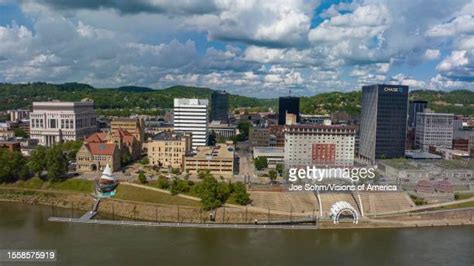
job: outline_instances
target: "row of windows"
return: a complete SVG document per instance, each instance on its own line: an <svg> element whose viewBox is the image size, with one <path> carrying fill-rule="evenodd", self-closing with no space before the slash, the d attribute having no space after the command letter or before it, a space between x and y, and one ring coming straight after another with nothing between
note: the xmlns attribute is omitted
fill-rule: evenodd
<svg viewBox="0 0 474 266"><path fill-rule="evenodd" d="M152 152L151 157L159 156L157 157L178 157L180 158L184 155L181 153L156 153L158 154L153 153Z"/></svg>
<svg viewBox="0 0 474 266"><path fill-rule="evenodd" d="M94 155L93 158L95 160L108 160L110 157L111 156L101 155Z"/></svg>
<svg viewBox="0 0 474 266"><path fill-rule="evenodd" d="M155 147L152 147L151 151L154 152L156 151L161 152L163 150L165 152L184 152L185 150L184 148L178 147L166 147L163 149L160 147L159 146L156 150Z"/></svg>
<svg viewBox="0 0 474 266"><path fill-rule="evenodd" d="M198 168L190 167L186 167L186 170L195 171L203 170L207 170L219 172L228 171L233 171L233 168L224 168L226 167L220 168Z"/></svg>

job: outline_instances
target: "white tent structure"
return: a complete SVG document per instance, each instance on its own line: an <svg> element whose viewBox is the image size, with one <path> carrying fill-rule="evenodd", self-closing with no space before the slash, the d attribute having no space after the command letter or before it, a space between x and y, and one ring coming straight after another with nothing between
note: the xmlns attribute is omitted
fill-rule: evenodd
<svg viewBox="0 0 474 266"><path fill-rule="evenodd" d="M359 215L355 208L349 203L345 201L336 201L332 206L330 210L330 216L332 219L334 224L335 224L339 223L339 219L341 215L341 214L350 215L353 217L353 224L357 224L359 219Z"/></svg>
<svg viewBox="0 0 474 266"><path fill-rule="evenodd" d="M110 164L107 164L103 172L101 177L99 178L104 179L115 181L116 178L112 175L112 170L109 165Z"/></svg>
<svg viewBox="0 0 474 266"><path fill-rule="evenodd" d="M114 176L112 174L112 170L108 164L107 164L100 178L97 180L96 185L96 197L99 198L107 198L115 196L116 192L116 189L119 184L119 180Z"/></svg>

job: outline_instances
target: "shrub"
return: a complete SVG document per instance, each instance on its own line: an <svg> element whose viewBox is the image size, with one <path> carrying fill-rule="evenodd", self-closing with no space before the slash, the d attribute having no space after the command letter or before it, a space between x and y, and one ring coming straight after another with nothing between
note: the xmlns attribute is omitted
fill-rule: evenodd
<svg viewBox="0 0 474 266"><path fill-rule="evenodd" d="M159 176L157 183L157 187L161 189L168 189L170 186L170 184L168 180L165 176L161 175L162 176Z"/></svg>
<svg viewBox="0 0 474 266"><path fill-rule="evenodd" d="M179 193L184 193L189 191L190 189L190 187L188 181L179 179L174 179L171 186L171 190L170 190L173 195L175 195Z"/></svg>
<svg viewBox="0 0 474 266"><path fill-rule="evenodd" d="M144 173L140 173L138 176L139 182L143 184L147 183L147 179Z"/></svg>

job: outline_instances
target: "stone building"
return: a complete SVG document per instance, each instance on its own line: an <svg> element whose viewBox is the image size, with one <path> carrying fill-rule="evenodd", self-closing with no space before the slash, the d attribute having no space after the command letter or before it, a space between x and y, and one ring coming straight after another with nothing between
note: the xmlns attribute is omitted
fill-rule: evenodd
<svg viewBox="0 0 474 266"><path fill-rule="evenodd" d="M165 131L153 137L152 140L147 143L148 157L150 165L155 165L163 167L169 167L178 169L183 170L184 166L184 157L190 153L192 149L191 144L191 133L176 132L178 133L173 132Z"/></svg>
<svg viewBox="0 0 474 266"><path fill-rule="evenodd" d="M94 108L94 102L89 99L85 99L79 102L62 102L58 101L46 102L33 102L33 111L30 115L30 138L38 140L40 145L49 146L65 141L76 140L82 139L95 132L97 128L96 115Z"/></svg>
<svg viewBox="0 0 474 266"><path fill-rule="evenodd" d="M88 137L81 148L76 157L77 167L77 171L100 171L108 162L114 172L115 171L121 168L121 164L125 162L139 160L141 153L140 142L132 134L125 130L121 129L117 129L110 132L104 132L96 133Z"/></svg>
<svg viewBox="0 0 474 266"><path fill-rule="evenodd" d="M139 142L141 146L145 141L145 124L143 119L137 118L114 118L111 123L111 131L115 131L119 129L121 129L127 131L133 135Z"/></svg>
<svg viewBox="0 0 474 266"><path fill-rule="evenodd" d="M118 171L121 167L121 159L120 152L116 143L84 143L76 155L77 171L84 172L90 172L101 171L105 168L107 164L111 167L112 171Z"/></svg>

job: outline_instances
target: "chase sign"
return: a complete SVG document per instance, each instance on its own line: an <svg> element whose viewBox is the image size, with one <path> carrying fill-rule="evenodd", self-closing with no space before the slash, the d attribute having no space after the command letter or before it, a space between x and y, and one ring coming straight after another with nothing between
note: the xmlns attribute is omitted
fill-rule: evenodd
<svg viewBox="0 0 474 266"><path fill-rule="evenodd" d="M385 87L384 90L386 92L398 92L403 93L403 87Z"/></svg>

